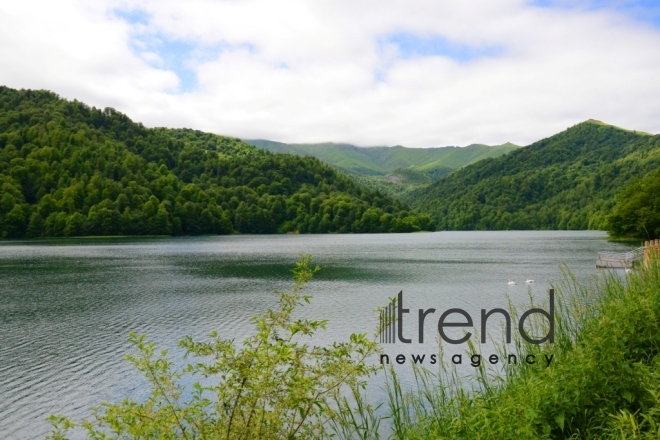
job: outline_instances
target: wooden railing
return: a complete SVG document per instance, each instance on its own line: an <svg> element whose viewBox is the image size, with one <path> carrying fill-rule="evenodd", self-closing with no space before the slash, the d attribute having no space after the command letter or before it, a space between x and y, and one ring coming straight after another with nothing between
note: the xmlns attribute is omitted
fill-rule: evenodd
<svg viewBox="0 0 660 440"><path fill-rule="evenodd" d="M623 253L607 252L599 252L596 267L601 268L631 268L637 261L641 261L644 257L645 247L640 247L631 251Z"/></svg>
<svg viewBox="0 0 660 440"><path fill-rule="evenodd" d="M623 253L609 252L599 252L596 267L601 268L631 268L636 262L643 261L645 265L652 259L657 259L660 255L660 240L656 240L646 241L642 247Z"/></svg>

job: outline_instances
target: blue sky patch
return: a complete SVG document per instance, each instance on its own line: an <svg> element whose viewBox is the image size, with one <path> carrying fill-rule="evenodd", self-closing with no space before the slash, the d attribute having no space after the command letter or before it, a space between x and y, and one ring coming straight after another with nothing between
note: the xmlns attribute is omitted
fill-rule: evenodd
<svg viewBox="0 0 660 440"><path fill-rule="evenodd" d="M438 35L422 36L403 32L388 35L379 41L381 46L388 45L392 45L396 46L401 57L405 59L420 57L438 56L450 58L461 63L471 61L478 58L496 56L502 52L502 49L494 46L478 47L452 42L444 37Z"/></svg>
<svg viewBox="0 0 660 440"><path fill-rule="evenodd" d="M631 17L638 21L648 23L656 27L660 27L660 1L656 0L581 0L577 1L559 0L533 0L529 3L535 6L549 8L596 10L609 9Z"/></svg>
<svg viewBox="0 0 660 440"><path fill-rule="evenodd" d="M136 54L144 59L153 67L175 73L180 81L178 93L184 93L194 91L199 86L195 68L198 64L216 59L224 50L240 48L246 49L251 52L256 51L255 47L249 44L231 45L223 42L209 45L190 40L174 39L160 32L149 33L135 32L131 35L130 47ZM122 11L114 10L114 15L132 25L141 25L147 27L150 21L149 14L141 10ZM160 61L145 59L144 54L153 53L159 57Z"/></svg>
<svg viewBox="0 0 660 440"><path fill-rule="evenodd" d="M146 25L149 21L149 14L143 10L136 9L134 10L114 10L113 12L116 17L120 18L130 24L141 24Z"/></svg>

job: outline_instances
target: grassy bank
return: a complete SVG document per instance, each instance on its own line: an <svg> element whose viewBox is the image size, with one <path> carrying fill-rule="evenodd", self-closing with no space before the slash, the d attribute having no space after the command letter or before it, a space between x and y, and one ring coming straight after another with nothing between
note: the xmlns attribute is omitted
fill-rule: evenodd
<svg viewBox="0 0 660 440"><path fill-rule="evenodd" d="M392 371L389 383L391 416L394 422L395 438L419 439L606 438L660 438L660 265L654 264L628 276L626 280L611 274L600 279L594 287L586 287L569 278L558 286L555 341L553 345L538 346L517 342L519 352L553 353L555 358L551 367L526 366L510 367L502 376L490 375L482 368L475 378L478 385L472 392L467 392L456 371L444 366L439 373L417 370L419 389L412 393L405 394Z"/></svg>

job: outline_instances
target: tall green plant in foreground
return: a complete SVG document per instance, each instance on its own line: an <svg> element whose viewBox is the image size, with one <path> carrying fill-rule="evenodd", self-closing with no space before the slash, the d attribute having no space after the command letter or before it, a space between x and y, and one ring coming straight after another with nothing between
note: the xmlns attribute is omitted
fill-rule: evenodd
<svg viewBox="0 0 660 440"><path fill-rule="evenodd" d="M482 366L475 375L472 390L458 375L456 370L444 364L436 374L416 367L417 388L408 393L404 391L393 369L389 372L390 414L393 420L394 438L419 439L497 439L660 438L660 265L655 263L623 279L611 274L603 277L592 287L585 287L569 276L557 287L558 295L554 346L535 346L518 341L514 346L517 353L554 354L551 367L510 367L499 374L489 374Z"/></svg>
<svg viewBox="0 0 660 440"><path fill-rule="evenodd" d="M295 319L292 315L296 307L309 301L310 297L299 292L319 268L312 266L312 256L302 256L293 270L295 282L291 292L280 292L279 307L253 318L257 333L249 337L238 347L233 340L222 339L214 332L208 342L198 342L187 336L179 344L194 361L182 370L177 370L164 351L158 352L154 343L147 341L144 335L131 334L130 341L138 351L127 358L151 383L150 396L140 401L129 399L117 404L106 403L95 409L91 418L80 423L90 438L199 439L266 439L322 438L330 435L332 429L363 436L360 431L369 432L374 427L339 417L338 410L345 416L351 412L350 399L346 399L345 391L356 393L360 414L373 414L373 408L364 405L359 396L365 384L364 380L376 369L366 365L365 360L377 350L377 345L364 334L352 334L349 342L335 343L328 347L311 346L301 341L326 327L326 321ZM73 423L61 416L50 416L55 428L51 439L63 439ZM182 383L185 376L204 378L203 383L196 380L188 397Z"/></svg>

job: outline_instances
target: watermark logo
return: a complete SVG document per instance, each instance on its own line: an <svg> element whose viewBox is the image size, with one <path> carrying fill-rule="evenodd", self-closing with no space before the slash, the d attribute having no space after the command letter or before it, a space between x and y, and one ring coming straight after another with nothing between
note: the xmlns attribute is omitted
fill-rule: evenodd
<svg viewBox="0 0 660 440"><path fill-rule="evenodd" d="M554 342L554 334L555 324L554 289L549 289L549 309L531 308L520 315L517 325L521 338L528 343L535 345ZM380 308L380 343L391 344L397 343L412 344L414 333L406 325L411 310L404 307L404 296L402 290L386 306ZM459 308L450 308L439 315L437 322L438 334L444 342L456 345L468 342L474 333L466 329L474 329L474 320L467 311ZM543 356L545 366L549 367L554 357L550 352L523 355L516 352L493 354L487 357L477 354L468 355L470 364L474 367L479 367L487 361L491 366L500 363L517 364L519 357L521 362L530 365L537 363L537 356ZM489 310L480 309L480 343L487 343L487 329L489 318L498 314L503 318L506 334L506 344L512 343L512 334L513 318L517 316L500 307ZM424 329L425 321L432 318L437 312L436 308L418 309L418 325L416 339L419 344L424 344ZM539 315L535 325L545 319L548 325L532 326L536 329L547 329L547 333L539 337L530 335L524 326L531 315ZM413 364L423 364L426 358L432 366L439 361L437 354L432 354L427 358L425 354L411 354L410 359ZM454 338L447 331L451 328L466 328L462 337ZM450 362L460 366L463 362L463 354L453 354ZM408 357L404 354L396 354L393 359L398 364L405 364ZM380 357L381 364L390 364L390 355L383 353Z"/></svg>
<svg viewBox="0 0 660 440"><path fill-rule="evenodd" d="M522 338L530 344L554 343L554 289L549 289L549 311L539 308L532 308L526 311L519 317L518 330ZM405 315L409 314L410 310L404 307L403 291L400 291L397 296L390 301L387 306L380 308L380 343L391 343L400 342L406 344L412 343L412 339L405 337ZM443 340L450 344L461 344L467 342L472 336L472 332L466 332L463 337L455 339L447 335L446 329L454 327L461 328L474 328L474 323L472 317L467 311L459 308L451 308L442 313L437 322L438 333ZM501 308L496 308L491 310L481 309L481 319L480 338L482 343L486 343L487 337L487 324L490 317L499 313L505 320L506 338L507 343L511 343L512 337L512 318L509 312ZM540 314L548 320L548 333L542 337L536 339L528 334L525 328L525 322L532 314ZM427 318L436 313L436 308L418 309L418 324L417 339L420 344L424 342L424 325ZM461 322L456 322L456 318L461 319Z"/></svg>
<svg viewBox="0 0 660 440"><path fill-rule="evenodd" d="M396 328L397 298L392 298L388 304L388 305L380 309L380 343L396 343L396 333L395 335ZM403 292L401 290L398 295L399 301L402 301Z"/></svg>

